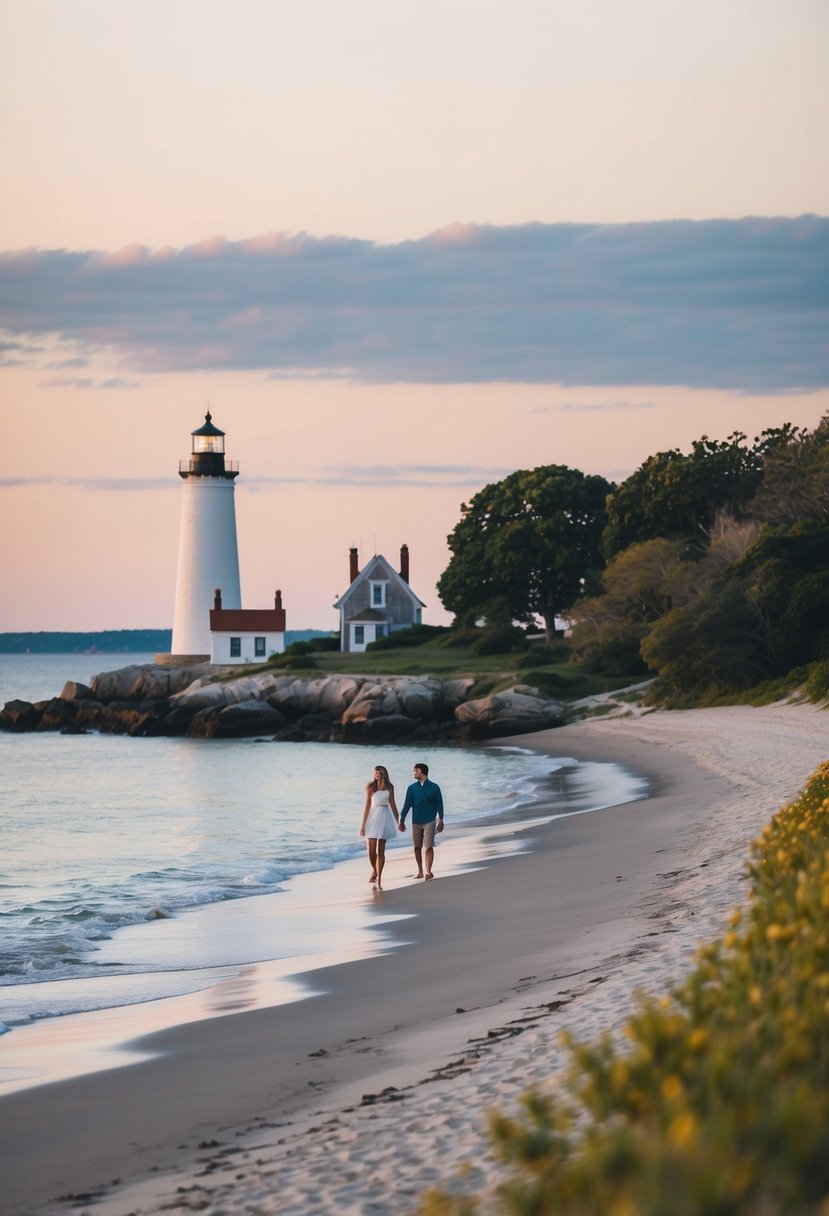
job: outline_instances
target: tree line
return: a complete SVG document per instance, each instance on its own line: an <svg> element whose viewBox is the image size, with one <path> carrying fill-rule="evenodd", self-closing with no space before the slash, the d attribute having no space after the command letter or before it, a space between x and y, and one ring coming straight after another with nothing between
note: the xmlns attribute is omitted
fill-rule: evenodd
<svg viewBox="0 0 829 1216"><path fill-rule="evenodd" d="M567 621L572 656L592 670L609 675L657 675L656 695L673 704L708 704L762 684L802 676L818 695L829 691L829 418L827 414L813 431L788 424L765 431L751 442L739 431L720 442L702 435L686 453L676 449L654 453L620 485L560 464L518 471L484 488L461 507L461 518L448 539L452 557L437 586L441 600L461 630L481 618L502 635L543 621L548 642L562 617Z"/></svg>

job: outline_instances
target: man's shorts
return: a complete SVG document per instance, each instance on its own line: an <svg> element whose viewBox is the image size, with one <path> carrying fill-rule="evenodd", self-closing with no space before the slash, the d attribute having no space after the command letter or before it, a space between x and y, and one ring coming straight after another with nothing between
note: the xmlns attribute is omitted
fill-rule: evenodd
<svg viewBox="0 0 829 1216"><path fill-rule="evenodd" d="M424 824L412 823L412 834L413 846L416 848L434 848L436 825L436 819L431 822Z"/></svg>

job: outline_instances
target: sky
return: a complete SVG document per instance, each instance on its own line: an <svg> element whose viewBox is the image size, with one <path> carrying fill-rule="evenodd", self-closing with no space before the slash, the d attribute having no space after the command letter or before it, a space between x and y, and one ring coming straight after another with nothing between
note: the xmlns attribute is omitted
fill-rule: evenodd
<svg viewBox="0 0 829 1216"><path fill-rule="evenodd" d="M429 623L449 623L434 586L450 558L446 539L472 495L516 469L563 463L619 482L653 452L789 423L812 428L829 409L829 73L829 4L820 0L328 0L0 0L0 512L0 631L169 627L172 623L181 490L178 468L208 407L240 469L236 491L243 606L268 607L280 587L290 628L337 628L333 602L347 587L349 547L396 561L403 542L411 549L411 581Z"/></svg>

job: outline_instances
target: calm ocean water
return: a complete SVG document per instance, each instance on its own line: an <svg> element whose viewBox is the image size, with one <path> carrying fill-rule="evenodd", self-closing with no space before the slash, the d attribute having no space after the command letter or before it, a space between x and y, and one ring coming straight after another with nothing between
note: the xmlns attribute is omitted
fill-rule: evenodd
<svg viewBox="0 0 829 1216"><path fill-rule="evenodd" d="M359 933L368 919L363 909L345 900L331 915L337 865L365 853L358 832L365 787L375 763L387 765L401 797L416 759L426 759L443 790L453 837L537 816L539 794L553 792L557 812L570 813L630 800L644 793L644 781L614 765L557 761L516 749L384 747L177 739L134 739L116 736L0 733L0 832L0 1027L9 1028L43 1017L146 1000L205 987L216 968L315 953L330 946L333 933ZM86 682L99 671L151 660L151 656L0 656L0 704L15 697L34 701L58 694L67 678ZM297 875L322 875L317 902L298 898ZM408 835L390 848L388 874L400 849L411 855Z"/></svg>

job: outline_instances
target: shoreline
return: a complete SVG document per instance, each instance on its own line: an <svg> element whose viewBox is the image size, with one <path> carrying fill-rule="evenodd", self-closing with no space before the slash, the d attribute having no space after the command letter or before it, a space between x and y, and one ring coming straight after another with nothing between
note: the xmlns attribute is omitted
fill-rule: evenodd
<svg viewBox="0 0 829 1216"><path fill-rule="evenodd" d="M59 1194L98 1191L101 1216L160 1211L181 1186L195 1187L194 1197L222 1200L222 1211L302 1211L379 1211L395 1192L397 1210L414 1210L423 1186L450 1179L465 1159L474 1163L462 1185L474 1189L496 1174L486 1151L485 1114L490 1102L509 1103L529 1084L555 1072L561 1055L554 1043L563 1024L589 1034L618 1025L636 985L664 987L687 967L698 943L716 930L745 887L741 874L749 844L775 810L793 796L829 751L829 721L810 705L755 709L740 707L594 720L501 743L586 760L611 760L649 776L650 798L528 828L531 849L433 883L397 887L384 893L384 913L411 917L390 930L403 941L393 952L314 972L315 995L298 1006L286 1005L196 1023L155 1034L146 1044L161 1054L138 1065L21 1092L1 1099L8 1213L45 1212ZM399 1139L416 1110L453 1144L427 1168L414 1143L408 1156ZM372 1179L385 1158L395 1165L380 1192ZM356 1130L374 1135L374 1158Z"/></svg>

